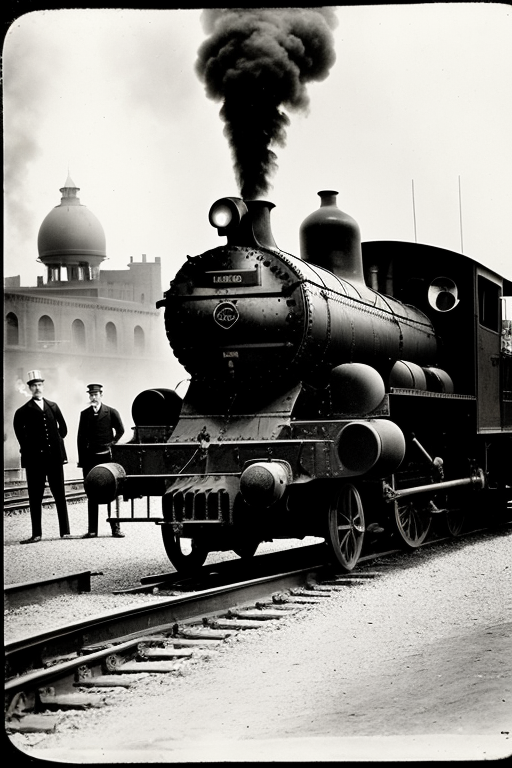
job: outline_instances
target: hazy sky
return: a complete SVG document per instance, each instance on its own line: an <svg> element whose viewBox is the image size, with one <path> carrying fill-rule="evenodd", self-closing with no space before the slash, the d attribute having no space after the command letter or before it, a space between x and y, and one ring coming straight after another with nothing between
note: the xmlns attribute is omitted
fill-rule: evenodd
<svg viewBox="0 0 512 768"><path fill-rule="evenodd" d="M415 241L411 184L414 179L417 241L463 252L512 279L512 7L496 3L428 3L424 5L339 6L335 34L336 61L325 81L308 85L309 114L291 113L286 146L276 148L278 166L267 198L276 204L271 221L276 242L283 250L298 254L298 229L304 218L318 206L320 189L339 189L338 206L358 220L363 240L393 239ZM47 10L22 15L11 27L4 42L4 122L5 276L21 274L22 285L34 285L43 265L37 263L37 234L43 219L60 201L60 190L69 172L80 190L80 199L102 222L107 238L108 269L125 269L130 259L161 257L164 290L185 258L224 242L208 224L208 209L217 198L238 194L229 148L219 115L220 103L209 100L194 68L199 47L206 37L199 10L120 10Z"/></svg>

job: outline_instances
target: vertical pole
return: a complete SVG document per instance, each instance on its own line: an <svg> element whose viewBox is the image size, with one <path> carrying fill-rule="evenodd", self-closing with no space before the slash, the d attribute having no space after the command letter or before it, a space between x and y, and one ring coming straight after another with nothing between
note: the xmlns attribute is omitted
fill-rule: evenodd
<svg viewBox="0 0 512 768"><path fill-rule="evenodd" d="M414 235L414 240L416 244L417 242L416 218L415 203L414 181L414 179L413 181L412 179L412 201L413 213Z"/></svg>
<svg viewBox="0 0 512 768"><path fill-rule="evenodd" d="M458 178L459 200L459 215L460 233L461 249L461 253L464 253L463 240L462 214L462 210L461 189L461 178L459 174Z"/></svg>

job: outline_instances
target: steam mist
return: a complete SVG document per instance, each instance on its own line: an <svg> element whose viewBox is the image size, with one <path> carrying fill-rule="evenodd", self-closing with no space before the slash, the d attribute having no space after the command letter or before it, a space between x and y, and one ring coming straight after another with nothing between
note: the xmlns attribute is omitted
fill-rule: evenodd
<svg viewBox="0 0 512 768"><path fill-rule="evenodd" d="M205 84L207 97L223 102L220 114L225 124L224 132L230 144L241 195L245 200L265 195L269 187L269 177L277 168L276 156L270 145L284 146L289 118L282 110L305 111L309 103L306 87L307 82L324 80L335 61L333 30L337 25L334 8L296 9L207 9L202 14L203 27L210 36L199 48L196 71Z"/></svg>
<svg viewBox="0 0 512 768"><path fill-rule="evenodd" d="M90 405L87 389L88 382L101 382L104 387L103 402L119 410L126 431L120 443L128 442L133 437L131 408L134 398L142 391L156 386L177 388L179 396L184 398L188 383L186 373L170 352L160 360L143 360L139 366L133 359L115 357L110 360L99 357L94 359L71 355L60 358L51 355L27 353L23 358L23 367L6 370L4 377L4 468L19 468L19 445L13 429L13 418L15 410L24 405L32 395L26 383L26 372L32 369L40 369L45 380L43 396L47 399L58 403L68 428L68 434L64 441L68 459L65 471L68 478L81 477L81 470L77 468L77 435L80 412Z"/></svg>

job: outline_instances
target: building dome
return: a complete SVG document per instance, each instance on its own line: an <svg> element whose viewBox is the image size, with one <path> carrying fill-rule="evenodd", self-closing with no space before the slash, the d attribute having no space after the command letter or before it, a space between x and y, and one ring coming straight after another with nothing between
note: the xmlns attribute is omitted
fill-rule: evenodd
<svg viewBox="0 0 512 768"><path fill-rule="evenodd" d="M69 175L64 186L60 191L62 196L60 205L56 206L44 219L38 232L38 244L39 260L49 268L49 272L63 266L70 268L76 266L87 267L91 278L98 277L99 264L106 258L106 240L103 228L96 216L85 206L81 204L77 195L78 189Z"/></svg>

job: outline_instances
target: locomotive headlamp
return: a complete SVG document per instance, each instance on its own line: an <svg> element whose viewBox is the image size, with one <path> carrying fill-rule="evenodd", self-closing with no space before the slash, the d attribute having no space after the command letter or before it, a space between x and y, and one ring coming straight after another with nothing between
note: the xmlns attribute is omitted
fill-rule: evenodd
<svg viewBox="0 0 512 768"><path fill-rule="evenodd" d="M243 217L247 212L247 207L241 198L223 198L214 203L211 208L209 214L209 220L212 226L218 229L220 234L225 234L224 230L235 228L239 225Z"/></svg>
<svg viewBox="0 0 512 768"><path fill-rule="evenodd" d="M269 507L281 498L287 486L292 479L292 473L290 465L283 461L259 461L248 466L243 472L240 479L240 492L246 504L263 507Z"/></svg>

